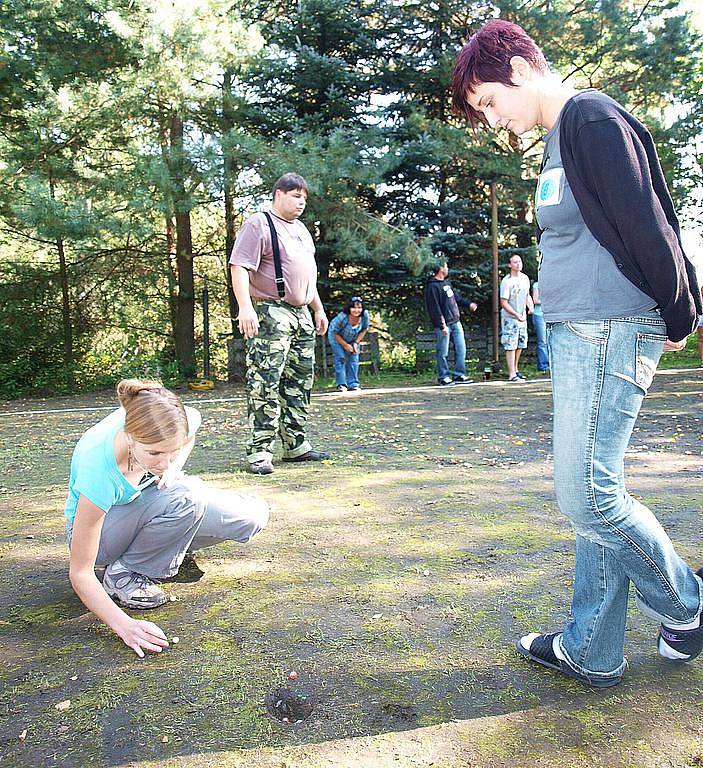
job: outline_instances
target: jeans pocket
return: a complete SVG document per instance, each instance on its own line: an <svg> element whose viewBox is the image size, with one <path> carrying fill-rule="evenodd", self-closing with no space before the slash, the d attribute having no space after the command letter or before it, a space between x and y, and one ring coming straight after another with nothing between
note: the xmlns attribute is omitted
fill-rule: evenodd
<svg viewBox="0 0 703 768"><path fill-rule="evenodd" d="M583 322L565 321L563 325L579 338L591 343L598 344L603 344L607 341L608 331L606 322L602 321Z"/></svg>
<svg viewBox="0 0 703 768"><path fill-rule="evenodd" d="M637 385L646 393L651 385L667 337L661 334L637 333L636 364L635 376Z"/></svg>

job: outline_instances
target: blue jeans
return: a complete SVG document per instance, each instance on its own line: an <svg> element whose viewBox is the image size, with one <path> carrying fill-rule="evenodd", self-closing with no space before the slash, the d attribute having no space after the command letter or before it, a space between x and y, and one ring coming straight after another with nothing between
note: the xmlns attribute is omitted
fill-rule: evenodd
<svg viewBox="0 0 703 768"><path fill-rule="evenodd" d="M557 500L561 511L570 519L576 534L576 561L571 618L562 633L561 644L568 661L576 671L597 678L620 676L625 669L624 644L626 616L630 581L634 584L638 607L651 617L668 623L691 623L700 612L703 585L676 553L670 539L652 512L626 492L624 481L624 456L641 404L650 385L666 339L666 326L655 312L643 317L599 321L547 323L549 349L551 354L554 409L554 476Z"/></svg>
<svg viewBox="0 0 703 768"><path fill-rule="evenodd" d="M334 362L336 384L339 386L346 386L352 388L359 386L359 353L352 354L344 349L340 344L335 341L330 341L330 345L332 349Z"/></svg>
<svg viewBox="0 0 703 768"><path fill-rule="evenodd" d="M549 362L546 329L546 324L543 315L534 313L532 317L536 340L537 367L539 371L545 371L549 369Z"/></svg>
<svg viewBox="0 0 703 768"><path fill-rule="evenodd" d="M461 322L457 322L448 324L448 334L443 334L441 328L435 328L437 367L438 379L442 380L450 377L450 372L447 358L448 356L450 338L454 348L455 356L453 378L457 378L466 374L466 348L463 328Z"/></svg>

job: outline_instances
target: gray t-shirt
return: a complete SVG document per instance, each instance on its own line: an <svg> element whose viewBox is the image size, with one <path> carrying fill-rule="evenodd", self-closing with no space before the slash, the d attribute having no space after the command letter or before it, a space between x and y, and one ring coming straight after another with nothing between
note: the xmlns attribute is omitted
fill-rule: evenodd
<svg viewBox="0 0 703 768"><path fill-rule="evenodd" d="M578 207L565 175L561 160L558 119L545 138L544 163L538 181L535 199L537 221L542 233L539 247L542 254L538 280L544 317L547 322L597 320L640 315L654 309L658 304L621 274L612 256L595 238L587 227Z"/></svg>

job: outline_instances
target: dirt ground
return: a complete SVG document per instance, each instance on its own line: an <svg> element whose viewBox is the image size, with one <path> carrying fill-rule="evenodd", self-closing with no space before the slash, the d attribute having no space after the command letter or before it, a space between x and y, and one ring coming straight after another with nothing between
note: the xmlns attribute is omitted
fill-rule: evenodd
<svg viewBox="0 0 703 768"><path fill-rule="evenodd" d="M69 586L62 508L72 446L85 429L108 412L112 393L5 403L0 408L0 751L3 768L31 767L230 768L423 767L444 768L561 767L684 768L703 765L703 661L679 666L657 658L654 624L632 608L627 631L629 670L621 686L595 692L530 664L515 653L514 642L525 631L558 629L569 611L574 536L554 503L551 482L549 380L541 379L519 386L490 382L452 388L426 387L365 391L359 395L316 395L309 429L315 446L332 450L333 460L319 466L276 464L275 474L258 479L242 471L244 403L238 390L225 387L183 399L199 402L204 424L188 470L220 486L262 494L272 506L271 525L248 545L222 544L197 553L202 579L165 585L176 600L147 616L181 642L141 661L83 608ZM702 563L703 371L665 371L656 377L626 459L630 490L655 510L686 559L697 567Z"/></svg>

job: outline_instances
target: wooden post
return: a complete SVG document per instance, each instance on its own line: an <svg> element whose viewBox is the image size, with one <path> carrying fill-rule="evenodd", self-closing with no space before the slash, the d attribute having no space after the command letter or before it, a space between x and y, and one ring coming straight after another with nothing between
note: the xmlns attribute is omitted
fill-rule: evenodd
<svg viewBox="0 0 703 768"><path fill-rule="evenodd" d="M207 280L207 276L203 276L202 302L203 320L203 375L206 380L210 380L210 344L209 321L209 296Z"/></svg>
<svg viewBox="0 0 703 768"><path fill-rule="evenodd" d="M493 284L492 299L493 331L493 364L495 368L499 363L499 289L498 256L498 210L496 186L494 181L490 185L491 215L492 255L492 280Z"/></svg>

